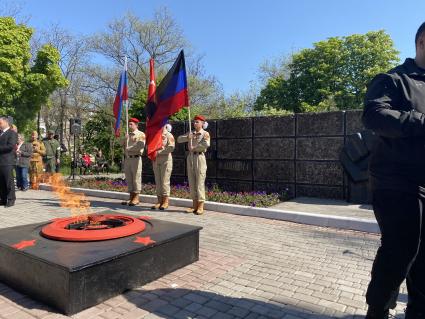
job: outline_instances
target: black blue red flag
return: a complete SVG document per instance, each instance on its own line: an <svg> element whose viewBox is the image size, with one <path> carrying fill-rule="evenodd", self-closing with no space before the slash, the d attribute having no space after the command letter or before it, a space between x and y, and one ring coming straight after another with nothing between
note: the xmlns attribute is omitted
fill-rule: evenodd
<svg viewBox="0 0 425 319"><path fill-rule="evenodd" d="M153 61L151 61L150 68L150 81L146 111L147 121L146 130L148 153L148 157L152 160L156 159L157 152L162 146L162 131L164 126L168 121L169 116L173 115L185 106L189 106L189 100L185 62L183 49L173 65L155 91L155 82L153 66Z"/></svg>

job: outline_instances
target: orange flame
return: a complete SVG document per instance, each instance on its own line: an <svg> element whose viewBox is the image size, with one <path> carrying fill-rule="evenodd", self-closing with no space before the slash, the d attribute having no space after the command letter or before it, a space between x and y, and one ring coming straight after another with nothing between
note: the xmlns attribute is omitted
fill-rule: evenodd
<svg viewBox="0 0 425 319"><path fill-rule="evenodd" d="M31 183L31 188L34 190L38 190L39 188L39 184L44 183L50 183L50 180L51 174L47 173L41 173L43 174L39 174L32 176Z"/></svg>
<svg viewBox="0 0 425 319"><path fill-rule="evenodd" d="M53 192L59 197L61 207L70 209L72 217L76 217L78 221L87 220L87 215L92 214L93 212L90 207L90 203L86 197L84 193L73 193L70 189L63 177L59 172L54 174L49 177Z"/></svg>

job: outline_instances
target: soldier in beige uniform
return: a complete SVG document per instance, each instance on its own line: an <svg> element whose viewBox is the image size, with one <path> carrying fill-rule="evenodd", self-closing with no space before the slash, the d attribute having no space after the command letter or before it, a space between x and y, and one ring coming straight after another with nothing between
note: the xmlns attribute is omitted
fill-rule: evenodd
<svg viewBox="0 0 425 319"><path fill-rule="evenodd" d="M206 119L201 114L194 117L194 125L195 131L178 137L177 142L182 143L187 142L188 144L189 153L187 159L187 167L190 191L193 202L193 207L185 211L188 213L194 213L198 215L203 214L205 198L205 183L207 167L205 153L210 145L210 134L203 129L207 127Z"/></svg>
<svg viewBox="0 0 425 319"><path fill-rule="evenodd" d="M33 131L31 137L31 143L33 148L33 152L30 159L30 165L29 169L30 181L31 186L33 189L37 189L38 185L41 181L41 179L43 172L43 158L46 154L46 150L43 142L38 140L38 133L35 131Z"/></svg>
<svg viewBox="0 0 425 319"><path fill-rule="evenodd" d="M161 149L157 153L157 157L152 163L155 179L157 197L158 199L157 204L151 207L151 209L158 209L163 210L169 208L170 184L170 179L172 171L173 164L172 153L175 147L175 141L174 136L170 133L172 128L170 124L166 124L163 129L162 138L163 144Z"/></svg>
<svg viewBox="0 0 425 319"><path fill-rule="evenodd" d="M145 145L145 134L137 129L139 121L137 118L131 118L128 125L130 130L130 132L123 142L123 144L125 151L125 164L124 162L125 177L130 195L129 201L122 202L123 205L136 206L139 202L139 195L141 191L142 160L142 156Z"/></svg>

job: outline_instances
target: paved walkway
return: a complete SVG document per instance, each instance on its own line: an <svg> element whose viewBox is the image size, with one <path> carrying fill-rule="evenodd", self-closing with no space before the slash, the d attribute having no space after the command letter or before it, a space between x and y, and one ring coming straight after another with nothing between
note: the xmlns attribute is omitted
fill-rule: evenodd
<svg viewBox="0 0 425 319"><path fill-rule="evenodd" d="M351 318L365 314L364 295L373 258L379 243L379 237L372 234L317 227L267 219L209 212L202 216L184 214L180 208L172 207L166 212L152 212L145 204L134 208L124 207L112 200L97 198L90 198L94 212L108 209L130 214L147 215L166 220L202 226L200 242L200 260L142 287L135 289L76 314L71 318L80 319L195 318L212 318L216 319L239 318L255 319L274 318L294 319L299 318ZM45 221L55 217L69 216L68 212L61 208L52 193L45 191L18 192L17 206L6 209L0 206L0 226L5 227ZM0 283L0 319L17 319L41 318L45 319L68 318ZM403 286L397 311L401 314L406 302L406 292Z"/></svg>
<svg viewBox="0 0 425 319"><path fill-rule="evenodd" d="M347 203L346 201L340 200L305 197L297 197L297 198L275 205L269 208L279 209L289 211L312 213L327 215L331 215L375 220L375 219L371 205L363 205Z"/></svg>

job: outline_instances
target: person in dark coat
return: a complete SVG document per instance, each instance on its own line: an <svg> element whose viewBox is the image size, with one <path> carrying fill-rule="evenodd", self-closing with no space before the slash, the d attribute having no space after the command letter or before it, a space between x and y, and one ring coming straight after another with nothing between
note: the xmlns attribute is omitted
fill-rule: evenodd
<svg viewBox="0 0 425 319"><path fill-rule="evenodd" d="M29 186L28 177L28 172L30 160L33 152L33 148L31 143L25 142L24 136L22 134L18 134L18 140L16 152L16 160L17 158L16 167L16 175L17 185L18 189L24 191L28 190Z"/></svg>
<svg viewBox="0 0 425 319"><path fill-rule="evenodd" d="M370 83L367 90L363 115L363 122L366 128L373 130L379 138L372 151L369 167L370 178L373 195L373 208L381 233L381 245L378 250L372 267L371 278L366 295L368 307L366 318L388 318L390 309L396 306L400 286L406 278L408 297L405 319L425 318L425 169L425 22L419 28L415 37L416 55L414 59L409 58L402 64L386 73L377 75Z"/></svg>
<svg viewBox="0 0 425 319"><path fill-rule="evenodd" d="M16 158L15 154L17 143L17 133L10 129L9 123L7 117L0 117L0 204L6 207L14 206L16 198L15 193L15 188L13 174L13 169L16 163Z"/></svg>

